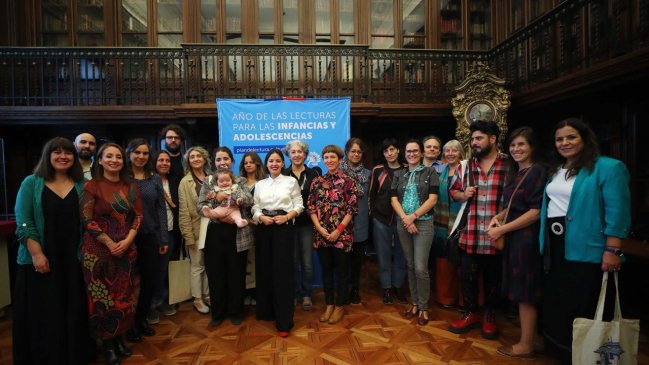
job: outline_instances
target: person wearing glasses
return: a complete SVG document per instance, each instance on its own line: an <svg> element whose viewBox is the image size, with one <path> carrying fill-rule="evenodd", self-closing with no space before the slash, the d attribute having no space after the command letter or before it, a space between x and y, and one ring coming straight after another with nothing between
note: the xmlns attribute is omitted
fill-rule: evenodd
<svg viewBox="0 0 649 365"><path fill-rule="evenodd" d="M349 301L353 304L360 304L361 300L359 292L360 280L360 273L365 253L365 244L368 238L369 228L369 206L368 199L370 170L365 167L362 162L365 150L367 149L365 143L359 138L354 138L349 139L345 145L345 158L340 165L341 172L354 180L359 188L358 199L358 214L354 216L354 240L350 260L350 279L351 289L349 297Z"/></svg>
<svg viewBox="0 0 649 365"><path fill-rule="evenodd" d="M423 145L418 139L411 139L405 144L407 170L395 171L391 187L391 200L392 206L398 218L397 229L407 264L409 286L412 298L412 306L403 314L407 320L418 316L418 324L423 326L429 322L428 305L430 290L430 279L428 269L428 259L433 240L434 224L432 210L436 204L439 192L439 180L437 172L433 168L422 165L422 155Z"/></svg>

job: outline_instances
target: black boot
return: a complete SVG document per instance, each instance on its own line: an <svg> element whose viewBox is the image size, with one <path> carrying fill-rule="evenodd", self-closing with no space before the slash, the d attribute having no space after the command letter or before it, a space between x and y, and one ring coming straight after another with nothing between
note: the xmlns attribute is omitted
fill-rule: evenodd
<svg viewBox="0 0 649 365"><path fill-rule="evenodd" d="M154 336L156 333L154 329L150 326L146 320L145 320L138 325L140 326L137 326L141 334L148 337L149 336Z"/></svg>
<svg viewBox="0 0 649 365"><path fill-rule="evenodd" d="M120 359L115 348L114 339L107 339L103 341L103 350L105 362L109 365L120 365Z"/></svg>
<svg viewBox="0 0 649 365"><path fill-rule="evenodd" d="M117 351L118 354L123 357L128 357L132 356L132 352L130 348L127 347L123 341L121 334L120 336L115 337L115 347Z"/></svg>
<svg viewBox="0 0 649 365"><path fill-rule="evenodd" d="M126 337L127 341L132 342L141 342L142 340L142 335L139 330L137 325L127 331L126 333Z"/></svg>

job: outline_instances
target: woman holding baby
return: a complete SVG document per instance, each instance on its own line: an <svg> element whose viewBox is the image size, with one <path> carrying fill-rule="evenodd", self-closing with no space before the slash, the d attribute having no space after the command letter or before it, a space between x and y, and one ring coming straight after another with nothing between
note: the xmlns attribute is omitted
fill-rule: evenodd
<svg viewBox="0 0 649 365"><path fill-rule="evenodd" d="M243 297L245 285L245 273L247 257L247 250L252 247L254 238L251 227L237 217L246 211L239 207L249 207L252 203L252 196L245 187L246 179L239 176L235 177L231 172L234 161L231 150L226 147L217 147L215 151L215 173L206 177L201 188L198 200L198 207L201 215L210 218L210 222L208 226L203 250L206 270L208 278L210 296L212 319L209 327L219 326L227 316L234 325L239 325L243 318Z"/></svg>

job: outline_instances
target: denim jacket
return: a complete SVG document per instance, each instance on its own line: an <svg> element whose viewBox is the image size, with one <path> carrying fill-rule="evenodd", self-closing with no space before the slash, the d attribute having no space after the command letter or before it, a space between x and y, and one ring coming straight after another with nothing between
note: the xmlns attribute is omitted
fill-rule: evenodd
<svg viewBox="0 0 649 365"><path fill-rule="evenodd" d="M421 205L428 199L430 194L439 194L439 177L437 172L431 167L424 167L424 169L416 173L415 180L420 203ZM410 171L406 168L401 170L395 171L391 187L391 196L398 198L399 202L402 202L408 181L408 177L404 176Z"/></svg>

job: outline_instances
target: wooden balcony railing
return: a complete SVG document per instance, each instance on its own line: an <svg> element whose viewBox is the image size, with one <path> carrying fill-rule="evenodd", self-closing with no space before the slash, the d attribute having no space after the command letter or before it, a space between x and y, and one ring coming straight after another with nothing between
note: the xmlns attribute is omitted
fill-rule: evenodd
<svg viewBox="0 0 649 365"><path fill-rule="evenodd" d="M481 61L490 64L492 71L507 81L507 86L514 95L524 93L529 89L604 63L614 64L616 60L627 59L635 54L647 54L649 38L649 0L568 0L488 51L421 50L405 49L372 49L365 45L354 46L190 44L175 48L0 48L0 106L165 105L213 103L216 98L272 98L285 96L308 97L349 96L353 102L384 104L448 103L454 87L462 81L472 62ZM599 77L615 77L614 73L605 73ZM647 64L635 63L639 68Z"/></svg>

